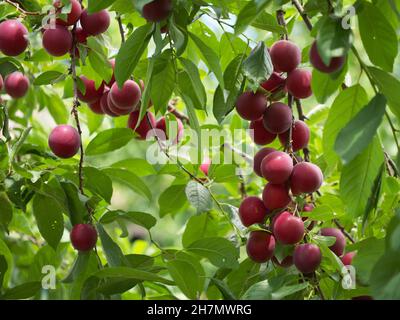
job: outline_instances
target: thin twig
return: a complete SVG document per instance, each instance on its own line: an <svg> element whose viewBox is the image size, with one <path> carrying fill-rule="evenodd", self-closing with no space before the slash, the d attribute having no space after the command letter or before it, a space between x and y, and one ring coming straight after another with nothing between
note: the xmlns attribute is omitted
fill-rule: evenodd
<svg viewBox="0 0 400 320"><path fill-rule="evenodd" d="M27 15L34 16L38 16L45 15L44 13L38 12L34 12L28 11L22 8L21 4L10 0L3 0L7 3L13 6L20 12L24 15L29 16Z"/></svg>
<svg viewBox="0 0 400 320"><path fill-rule="evenodd" d="M301 103L300 99L295 99L296 106L298 114L299 120L304 121L308 118L304 115L304 114ZM306 162L310 162L310 152L308 148L309 147L304 147L306 148L303 148L304 159Z"/></svg>
<svg viewBox="0 0 400 320"><path fill-rule="evenodd" d="M183 122L187 124L191 124L190 123L189 117L177 110L174 106L169 103L168 108L168 112L172 114L177 118L181 120Z"/></svg>
<svg viewBox="0 0 400 320"><path fill-rule="evenodd" d="M125 41L125 35L122 22L121 16L118 14L116 18L117 22L118 22L119 30L121 38L121 42L124 43Z"/></svg>
<svg viewBox="0 0 400 320"><path fill-rule="evenodd" d="M348 233L342 224L341 226L341 223L336 219L333 220L333 221L335 224L341 231L345 236L346 237L348 238L351 243L355 243L355 241L353 237L351 236L349 232Z"/></svg>
<svg viewBox="0 0 400 320"><path fill-rule="evenodd" d="M284 17L285 13L284 11L280 9L281 10L277 10L276 13L277 20L279 25L283 26L285 30L285 33L283 34L281 34L281 39L284 40L282 39L288 40L288 34L286 24L285 18Z"/></svg>
<svg viewBox="0 0 400 320"><path fill-rule="evenodd" d="M309 30L311 31L313 27L311 22L309 18L305 12L304 9L298 0L292 0L293 5L294 5L301 16L308 29Z"/></svg>

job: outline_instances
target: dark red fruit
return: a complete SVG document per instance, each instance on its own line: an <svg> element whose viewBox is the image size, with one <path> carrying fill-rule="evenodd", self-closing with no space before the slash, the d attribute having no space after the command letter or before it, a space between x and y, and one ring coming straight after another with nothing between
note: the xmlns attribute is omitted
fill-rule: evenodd
<svg viewBox="0 0 400 320"><path fill-rule="evenodd" d="M253 164L253 169L256 174L261 177L264 177L262 176L261 167L261 163L264 158L271 153L276 151L275 149L266 147L261 149L255 154Z"/></svg>
<svg viewBox="0 0 400 320"><path fill-rule="evenodd" d="M346 266L347 265L351 265L353 259L356 254L356 252L352 251L354 252L349 252L345 254L341 258L342 263Z"/></svg>
<svg viewBox="0 0 400 320"><path fill-rule="evenodd" d="M287 154L281 151L277 151L268 155L262 160L261 165L261 170L263 177L273 184L281 184L287 181L292 173L293 167L293 161L291 157Z"/></svg>
<svg viewBox="0 0 400 320"><path fill-rule="evenodd" d="M109 89L107 87L104 92L100 100L100 105L103 112L103 113L108 115L112 117L116 117L119 116L110 110L108 102Z"/></svg>
<svg viewBox="0 0 400 320"><path fill-rule="evenodd" d="M170 0L155 0L143 6L142 14L145 19L152 22L159 22L166 19L170 14L172 11L172 1Z"/></svg>
<svg viewBox="0 0 400 320"><path fill-rule="evenodd" d="M56 21L57 24L65 26L71 26L75 24L79 19L81 15L82 11L82 7L78 0L70 0L71 5L71 9L70 13L67 14L67 19L65 20L58 18ZM61 14L61 8L64 6L61 0L58 0L53 3L53 6L57 9L57 14Z"/></svg>
<svg viewBox="0 0 400 320"><path fill-rule="evenodd" d="M78 88L78 98L82 101L88 103L93 103L97 101L102 97L104 90L104 84L102 83L99 88L96 88L95 82L94 81L89 79L84 76L79 77L82 81L86 89L84 95Z"/></svg>
<svg viewBox="0 0 400 320"><path fill-rule="evenodd" d="M88 251L92 250L95 246L97 241L97 232L95 228L91 225L89 224L76 224L72 229L70 235L71 242L74 248L79 251Z"/></svg>
<svg viewBox="0 0 400 320"><path fill-rule="evenodd" d="M67 125L59 125L54 128L51 132L49 136L48 143L50 148L55 155L61 158L70 158L74 156L78 151L80 147L80 137L78 131L74 127Z"/></svg>
<svg viewBox="0 0 400 320"><path fill-rule="evenodd" d="M4 55L11 56L17 56L24 52L28 45L28 31L26 27L17 20L7 20L0 23L0 50Z"/></svg>
<svg viewBox="0 0 400 320"><path fill-rule="evenodd" d="M309 98L312 94L311 85L312 75L310 71L303 69L296 69L289 73L286 82L286 87L289 93L296 98L301 99Z"/></svg>
<svg viewBox="0 0 400 320"><path fill-rule="evenodd" d="M57 26L53 29L48 29L43 33L43 37L42 42L44 48L50 55L55 56L62 56L69 52L72 46L73 41L71 32L67 28L63 26Z"/></svg>
<svg viewBox="0 0 400 320"><path fill-rule="evenodd" d="M261 93L257 92L255 93L248 91L240 95L237 101L236 105L236 109L238 113L243 119L248 120L256 120L262 117L265 111L267 103L266 97Z"/></svg>
<svg viewBox="0 0 400 320"><path fill-rule="evenodd" d="M5 78L4 85L6 93L12 97L13 98L20 98L26 95L27 92L29 88L30 83L28 78L20 72L17 71L10 74Z"/></svg>
<svg viewBox="0 0 400 320"><path fill-rule="evenodd" d="M294 152L298 151L308 146L310 135L310 130L306 124L306 123L300 120L296 120L293 125L292 132L292 148ZM286 146L288 142L289 135L289 131L287 131L279 135L279 139L282 145L282 146Z"/></svg>
<svg viewBox="0 0 400 320"><path fill-rule="evenodd" d="M286 208L289 203L290 203L291 199L288 192L288 188L285 185L268 183L264 188L262 196L265 207L270 210L281 209Z"/></svg>
<svg viewBox="0 0 400 320"><path fill-rule="evenodd" d="M332 73L337 71L342 68L343 65L345 61L345 57L341 56L342 57L335 57L331 58L329 65L326 65L323 61L318 51L316 42L315 40L312 46L311 45L310 54L310 61L314 68L324 73Z"/></svg>
<svg viewBox="0 0 400 320"><path fill-rule="evenodd" d="M113 102L115 106L121 109L131 109L136 107L140 100L141 96L141 91L139 85L135 81L131 80L127 80L120 89L116 82L111 86L109 98Z"/></svg>
<svg viewBox="0 0 400 320"><path fill-rule="evenodd" d="M239 216L243 225L247 227L253 224L258 223L263 223L268 213L268 211L264 205L263 201L260 198L253 196L244 199L241 204L239 208Z"/></svg>
<svg viewBox="0 0 400 320"><path fill-rule="evenodd" d="M276 102L271 104L268 108L267 107L263 116L263 122L266 129L272 133L280 134L288 130L292 124L293 116L290 107L285 104L278 102Z"/></svg>
<svg viewBox="0 0 400 320"><path fill-rule="evenodd" d="M271 93L274 93L284 88L286 80L276 72L273 72L269 79L265 81L260 86Z"/></svg>
<svg viewBox="0 0 400 320"><path fill-rule="evenodd" d="M126 115L127 115L134 111L135 109L135 107L123 108L121 108L115 104L114 103L111 98L111 89L110 92L108 95L107 103L108 107L111 111L113 113L119 116Z"/></svg>
<svg viewBox="0 0 400 320"><path fill-rule="evenodd" d="M87 105L89 106L89 107L94 113L99 114L104 114L103 109L102 111L100 100L97 101L93 103Z"/></svg>
<svg viewBox="0 0 400 320"><path fill-rule="evenodd" d="M276 71L289 72L295 69L300 64L301 60L301 52L298 46L292 42L285 40L281 40L274 43L270 49L270 54L272 62Z"/></svg>
<svg viewBox="0 0 400 320"><path fill-rule="evenodd" d="M310 203L309 204L305 204L303 208L302 212L310 212L314 210L314 205ZM316 223L315 221L311 221L308 226L307 228L308 230L312 230L314 227ZM303 222L307 221L310 218L306 217L302 217Z"/></svg>
<svg viewBox="0 0 400 320"><path fill-rule="evenodd" d="M307 243L296 246L294 251L293 260L296 267L299 271L305 274L309 274L317 270L320 264L322 259L322 255L319 247L314 244Z"/></svg>
<svg viewBox="0 0 400 320"><path fill-rule="evenodd" d="M283 244L294 244L299 242L303 239L304 233L304 224L301 218L295 216L289 212L285 211L280 214L274 219L273 228L273 233L277 241Z"/></svg>
<svg viewBox="0 0 400 320"><path fill-rule="evenodd" d="M135 131L138 135L138 139L143 140L145 140L147 135L150 130L156 126L156 121L154 116L151 112L147 112L147 113L141 121L138 127ZM139 117L139 112L141 111L135 111L130 114L128 121L128 127L134 130L138 121ZM150 125L149 123L148 119L149 121L150 119Z"/></svg>
<svg viewBox="0 0 400 320"><path fill-rule="evenodd" d="M293 265L293 258L292 256L288 256L281 260L283 261L279 262L277 258L275 256L271 258L274 263L275 264L283 268L288 268Z"/></svg>
<svg viewBox="0 0 400 320"><path fill-rule="evenodd" d="M266 232L262 231L254 231L250 233L250 235L246 247L248 256L254 261L258 263L262 263L267 261L271 259L274 253L275 247L275 241L274 237L270 234Z"/></svg>
<svg viewBox="0 0 400 320"><path fill-rule="evenodd" d="M335 242L332 246L328 247L338 256L342 256L346 245L346 241L345 237L341 231L342 230L340 230L336 228L324 228L322 229L321 230L321 235L324 236L329 236L337 238Z"/></svg>
<svg viewBox="0 0 400 320"><path fill-rule="evenodd" d="M80 19L81 25L84 31L89 35L95 36L105 32L108 28L110 24L110 18L109 14L106 10L102 10L89 15L86 9L82 12Z"/></svg>
<svg viewBox="0 0 400 320"><path fill-rule="evenodd" d="M78 27L75 32L77 42L82 44L86 44L87 43L87 39L89 35L85 32L82 28Z"/></svg>
<svg viewBox="0 0 400 320"><path fill-rule="evenodd" d="M160 140L162 140L169 139L168 132L172 132L176 133L175 139L172 141L175 143L179 142L182 138L184 133L184 128L183 124L181 120L177 118L173 120L169 120L169 126L167 131L167 125L165 117L161 117L157 122L156 125L156 129L163 131L163 132L164 133L159 136Z"/></svg>
<svg viewBox="0 0 400 320"><path fill-rule="evenodd" d="M314 164L307 162L301 162L294 166L290 182L291 184L291 190L294 195L298 195L302 193L311 193L317 191L322 184L323 180L323 175L319 167Z"/></svg>
<svg viewBox="0 0 400 320"><path fill-rule="evenodd" d="M263 120L261 117L260 119L253 121L250 123L250 127L253 131L251 135L252 140L257 144L262 145L268 144L274 141L276 137L276 134L271 133L264 127Z"/></svg>

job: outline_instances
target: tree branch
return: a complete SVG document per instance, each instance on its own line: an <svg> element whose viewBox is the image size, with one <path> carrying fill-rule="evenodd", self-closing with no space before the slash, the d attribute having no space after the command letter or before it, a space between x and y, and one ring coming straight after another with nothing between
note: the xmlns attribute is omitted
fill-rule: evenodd
<svg viewBox="0 0 400 320"><path fill-rule="evenodd" d="M298 0L292 0L292 4L294 5L301 16L308 29L309 30L311 31L313 27L311 22L309 18L305 12L304 9Z"/></svg>
<svg viewBox="0 0 400 320"><path fill-rule="evenodd" d="M22 5L20 3L9 0L4 0L4 2L10 4L10 5L15 7L16 9L24 15L26 16L30 15L31 16L38 16L45 15L44 13L38 12L34 12L28 11L22 8Z"/></svg>
<svg viewBox="0 0 400 320"><path fill-rule="evenodd" d="M350 235L350 233L346 231L343 225L341 225L341 223L336 219L333 220L333 221L335 224L341 231L345 236L346 237L348 238L351 243L355 243L355 242L354 238Z"/></svg>
<svg viewBox="0 0 400 320"><path fill-rule="evenodd" d="M121 16L118 14L116 18L117 22L118 22L119 30L121 38L121 42L124 43L125 41L125 37L122 21Z"/></svg>

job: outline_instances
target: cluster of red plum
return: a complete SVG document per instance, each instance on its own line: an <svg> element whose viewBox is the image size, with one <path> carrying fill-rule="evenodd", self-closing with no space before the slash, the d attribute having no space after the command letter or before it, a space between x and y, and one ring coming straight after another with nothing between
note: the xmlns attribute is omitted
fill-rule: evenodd
<svg viewBox="0 0 400 320"><path fill-rule="evenodd" d="M256 174L268 181L262 193L262 199L255 196L248 197L243 200L239 209L239 215L243 225L248 227L257 223L263 230L251 231L247 243L247 254L255 262L262 263L271 259L278 265L282 267L288 267L294 264L299 271L305 274L313 273L319 266L322 258L321 249L314 243L303 243L305 234L315 226L315 222L301 217L301 212L311 212L315 206L311 203L307 203L299 208L292 196L302 196L309 199L311 194L317 191L323 182L323 175L319 167L312 163L303 161L295 152L307 147L311 133L305 122L298 120L294 121L291 107L281 102L275 101L281 97L278 93L287 92L293 97L299 99L304 99L311 96L311 72L305 69L298 68L301 61L301 52L297 45L287 40L280 40L273 44L269 51L274 69L273 75L261 84L262 88L255 92L247 91L240 95L236 104L236 110L243 119L251 121L250 126L253 141L257 144L264 145L272 143L278 135L281 144L288 153L265 147L259 150L254 157L254 170ZM310 52L310 60L314 67L323 72L334 72L343 66L344 58L334 58L328 66L324 64L314 43ZM336 242L329 248L339 256L343 255L346 241L344 235L339 229L331 228L323 228L320 235L336 237ZM276 242L283 245L294 246L293 253L279 260L274 254ZM349 253L343 257L344 264L348 264L354 253ZM265 226L269 220L269 227Z"/></svg>
<svg viewBox="0 0 400 320"><path fill-rule="evenodd" d="M136 129L139 116L139 105L144 84L140 83L142 88L133 80L127 80L121 88L116 85L114 74L109 83L102 82L98 88L94 81L81 76L80 80L85 88L84 92L78 91L78 97L82 102L86 102L92 111L98 114L104 114L114 117L129 114L128 126L134 129L139 139L145 139L148 132L152 127L162 130L165 134L158 137L168 139L166 118L162 117L157 122L151 111L140 123ZM80 56L77 44L86 45L88 36L96 36L106 31L110 24L110 14L105 10L90 14L81 4L78 0L70 0L70 12L63 12L64 3L60 0L56 0L53 4L55 12L55 21L51 21L47 28L42 30L42 46L51 56L60 57L69 53L76 58ZM6 56L18 56L26 50L29 44L27 28L17 19L3 21L0 25L0 51ZM80 148L80 137L78 132L74 127L67 125L59 125L53 129L49 136L49 146L55 155L61 158L69 158L74 156ZM70 233L72 245L79 251L87 251L93 249L97 240L97 232L91 224L76 224ZM29 88L29 78L22 73L17 71L8 75L5 79L0 75L0 91L4 88L7 94L15 99L25 96ZM173 9L171 0L155 0L143 6L142 14L145 19L151 22L160 22L168 18ZM183 123L177 118L178 130L176 141L180 139L183 134ZM114 60L110 60L110 68L114 68ZM165 33L168 28L164 28Z"/></svg>

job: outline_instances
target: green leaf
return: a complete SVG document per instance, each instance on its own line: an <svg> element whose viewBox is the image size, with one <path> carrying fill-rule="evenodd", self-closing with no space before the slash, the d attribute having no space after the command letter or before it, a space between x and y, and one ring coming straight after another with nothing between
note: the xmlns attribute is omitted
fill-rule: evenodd
<svg viewBox="0 0 400 320"><path fill-rule="evenodd" d="M100 223L98 223L97 226L98 233L101 241L108 264L111 267L126 266L130 265L123 253L119 246L113 240L108 234Z"/></svg>
<svg viewBox="0 0 400 320"><path fill-rule="evenodd" d="M347 65L345 65L341 70L332 75L332 74L323 73L317 70L318 69L313 69L312 74L312 78L311 85L313 93L316 99L320 103L325 103L329 97L335 93L344 81L347 70Z"/></svg>
<svg viewBox="0 0 400 320"><path fill-rule="evenodd" d="M172 58L172 54L171 50L167 50L161 55L155 58L153 71L151 81L151 98L154 105L156 111L160 110L163 114L167 109L168 103L175 87L175 71Z"/></svg>
<svg viewBox="0 0 400 320"><path fill-rule="evenodd" d="M368 103L367 93L361 85L355 85L342 91L335 99L329 111L329 114L324 127L323 136L323 154L327 163L332 166L336 164L339 159L334 150L334 144L338 134L345 126L359 111L362 107Z"/></svg>
<svg viewBox="0 0 400 320"><path fill-rule="evenodd" d="M385 114L386 100L384 96L378 93L364 108L355 115L339 133L336 139L335 146L335 150L341 158L345 165L354 159L358 155L370 144L375 136Z"/></svg>
<svg viewBox="0 0 400 320"><path fill-rule="evenodd" d="M4 192L0 192L0 223L3 227L7 228L8 224L11 222L13 215L13 210L12 205L6 193Z"/></svg>
<svg viewBox="0 0 400 320"><path fill-rule="evenodd" d="M83 171L85 178L85 187L95 194L100 196L109 203L111 202L111 198L113 193L112 182L110 178L106 174L99 170L93 167L84 167Z"/></svg>
<svg viewBox="0 0 400 320"><path fill-rule="evenodd" d="M142 55L147 47L152 34L154 28L152 24L147 24L136 29L122 45L116 57L115 62L115 78L117 82L119 87L122 87L123 83L128 80L134 70Z"/></svg>
<svg viewBox="0 0 400 320"><path fill-rule="evenodd" d="M211 282L216 286L221 293L225 301L226 300L236 300L236 298L232 292L231 291L228 285L223 281L215 278L211 278Z"/></svg>
<svg viewBox="0 0 400 320"><path fill-rule="evenodd" d="M353 34L350 28L345 29L342 25L342 19L334 17L328 16L322 18L320 22L320 27L316 38L317 42L318 51L323 61L326 65L329 65L331 58L336 57L345 56L349 50L353 41Z"/></svg>
<svg viewBox="0 0 400 320"><path fill-rule="evenodd" d="M106 174L114 181L117 181L124 184L139 194L145 197L149 200L151 200L152 196L151 192L147 185L142 181L142 179L132 172L127 170L115 168L108 168L101 170Z"/></svg>
<svg viewBox="0 0 400 320"><path fill-rule="evenodd" d="M0 255L0 288L4 287L3 286L3 282L6 271L7 273L8 266L7 261L4 255Z"/></svg>
<svg viewBox="0 0 400 320"><path fill-rule="evenodd" d="M94 13L106 8L113 4L116 0L104 0L100 1L96 0L88 0L88 13Z"/></svg>
<svg viewBox="0 0 400 320"><path fill-rule="evenodd" d="M93 254L90 250L89 252L78 252L78 255L70 271L67 276L62 282L65 283L71 283L75 281L81 275L85 272L88 266L90 258L90 255Z"/></svg>
<svg viewBox="0 0 400 320"><path fill-rule="evenodd" d="M41 290L42 286L41 287L41 282L37 281L33 281L35 282L28 282L7 290L1 297L3 299L10 300L27 299L33 296L39 291Z"/></svg>
<svg viewBox="0 0 400 320"><path fill-rule="evenodd" d="M168 214L175 214L185 205L187 200L184 193L185 191L185 185L172 185L162 192L158 200L158 202L160 209L160 216L162 217Z"/></svg>
<svg viewBox="0 0 400 320"><path fill-rule="evenodd" d="M60 183L65 194L58 194L57 197L59 204L63 205L65 200L66 206L72 225L75 225L84 222L85 218L88 214L87 209L85 205L87 198L82 199L80 192L75 184L71 182L64 181ZM58 183L54 180L54 184Z"/></svg>
<svg viewBox="0 0 400 320"><path fill-rule="evenodd" d="M248 288L260 280L258 275L260 267L260 264L254 262L248 258L241 262L238 268L234 270L228 275L227 282L229 287L235 296L240 297Z"/></svg>
<svg viewBox="0 0 400 320"><path fill-rule="evenodd" d="M182 236L182 243L183 247L187 248L190 244L197 240L208 237L214 236L218 231L218 226L215 221L211 219L208 213L204 213L199 215L193 216L187 222L185 230Z"/></svg>
<svg viewBox="0 0 400 320"><path fill-rule="evenodd" d="M204 42L198 37L192 33L189 33L189 34L191 38L198 48L201 53L203 57L204 61L208 67L214 74L218 81L220 86L224 89L224 83L222 70L220 65L219 58L215 51Z"/></svg>
<svg viewBox="0 0 400 320"><path fill-rule="evenodd" d="M210 237L197 240L190 244L186 249L186 250L202 257L206 258L213 264L218 267L235 268L238 264L237 260L239 256L238 248L235 247L232 242L224 238L216 237Z"/></svg>
<svg viewBox="0 0 400 320"><path fill-rule="evenodd" d="M228 105L225 101L224 93L220 86L218 86L215 91L214 93L213 104L213 112L214 116L220 125L223 120L228 112L231 111Z"/></svg>
<svg viewBox="0 0 400 320"><path fill-rule="evenodd" d="M363 0L360 9L357 13L359 25L360 35L365 49L371 62L385 70L391 72L393 69L393 65L398 52L398 41L396 33L392 26L377 6Z"/></svg>
<svg viewBox="0 0 400 320"><path fill-rule="evenodd" d="M346 205L349 216L356 217L360 216L364 213L368 198L374 185L374 181L384 160L380 144L376 137L369 146L359 155L348 164L344 166L342 172L340 180L340 194L343 201Z"/></svg>
<svg viewBox="0 0 400 320"><path fill-rule="evenodd" d="M176 53L179 57L185 50L188 42L188 38L187 31L182 29L177 25L175 23L173 18L171 18L168 25L169 31L169 35L170 35L176 50Z"/></svg>
<svg viewBox="0 0 400 320"><path fill-rule="evenodd" d="M192 181L189 181L185 189L185 192L188 199L191 204L197 209L197 213L201 213L208 210L212 207L212 202L211 195L208 189L201 184L195 181L191 180Z"/></svg>
<svg viewBox="0 0 400 320"><path fill-rule="evenodd" d="M252 1L248 1L245 5L240 11L237 17L237 20L235 26L235 34L239 34L244 32L248 25L252 24L253 21L264 11L265 7L269 4L270 0L250 0Z"/></svg>
<svg viewBox="0 0 400 320"><path fill-rule="evenodd" d="M373 67L368 67L368 71L369 71L372 77L377 84L380 91L386 96L390 108L393 113L400 120L400 80L391 74L377 68Z"/></svg>
<svg viewBox="0 0 400 320"><path fill-rule="evenodd" d="M269 31L275 33L284 34L286 33L286 29L282 26L277 23L277 21L276 17L265 11L261 11L257 16L255 20L252 21L251 26L255 27L262 30Z"/></svg>
<svg viewBox="0 0 400 320"><path fill-rule="evenodd" d="M13 256L10 250L4 241L0 238L0 256L3 257L2 262L2 271L3 271L1 275L2 281L2 283L0 283L3 287L7 287L12 273L14 263L13 262Z"/></svg>
<svg viewBox="0 0 400 320"><path fill-rule="evenodd" d="M63 100L60 98L58 94L51 93L45 95L45 99L46 106L49 112L57 124L64 124L68 122L68 118L70 115L65 105Z"/></svg>
<svg viewBox="0 0 400 320"><path fill-rule="evenodd" d="M33 84L37 86L52 84L62 81L65 79L66 75L58 71L54 70L50 71L48 71L44 72L38 76L34 79Z"/></svg>
<svg viewBox="0 0 400 320"><path fill-rule="evenodd" d="M132 140L134 136L133 131L129 128L114 128L99 132L96 137L91 140L86 149L86 155L90 156L103 154L109 152L116 150L128 144Z"/></svg>
<svg viewBox="0 0 400 320"><path fill-rule="evenodd" d="M64 222L61 208L58 203L52 198L48 197L38 194L36 194L33 199L32 209L40 232L43 237L54 250L56 250L59 243L63 234L64 228Z"/></svg>
<svg viewBox="0 0 400 320"><path fill-rule="evenodd" d="M139 158L128 158L130 159L125 159L112 164L112 167L125 169L133 172L140 176L144 176L155 175L156 171L152 165L148 163L145 159Z"/></svg>
<svg viewBox="0 0 400 320"><path fill-rule="evenodd" d="M123 277L127 279L136 279L142 281L147 281L163 283L169 285L173 285L174 282L159 276L153 273L145 271L127 267L114 267L110 268L105 268L98 271L93 275L100 278L108 278Z"/></svg>
<svg viewBox="0 0 400 320"><path fill-rule="evenodd" d="M203 84L202 80L201 80L198 68L193 62L187 59L181 57L179 60L185 70L194 93L192 96L196 103L195 105L201 107L197 109L206 109L207 99L206 91Z"/></svg>
<svg viewBox="0 0 400 320"><path fill-rule="evenodd" d="M181 291L190 299L196 299L199 297L202 288L200 286L201 282L195 268L188 262L183 260L176 259L167 262L167 267L170 274L172 278Z"/></svg>
<svg viewBox="0 0 400 320"><path fill-rule="evenodd" d="M118 219L125 219L131 222L141 226L149 230L156 224L157 220L150 214L143 212L125 212L118 210L114 211L109 211L104 214L100 219L100 223L105 224L113 222Z"/></svg>
<svg viewBox="0 0 400 320"><path fill-rule="evenodd" d="M273 67L269 53L266 47L264 42L259 42L257 46L253 49L249 56L244 60L243 65L243 70L246 77L258 86L260 82L261 82L269 78L273 72Z"/></svg>
<svg viewBox="0 0 400 320"><path fill-rule="evenodd" d="M383 257L376 262L372 271L370 280L371 284L371 290L373 295L375 299L388 300L400 300L400 293L399 289L400 283L400 257L398 252L387 252Z"/></svg>

